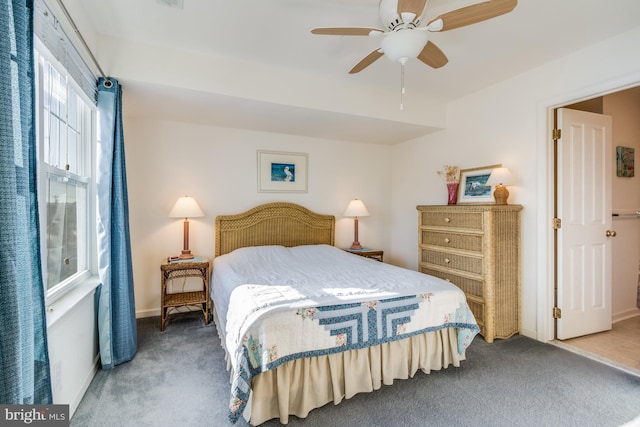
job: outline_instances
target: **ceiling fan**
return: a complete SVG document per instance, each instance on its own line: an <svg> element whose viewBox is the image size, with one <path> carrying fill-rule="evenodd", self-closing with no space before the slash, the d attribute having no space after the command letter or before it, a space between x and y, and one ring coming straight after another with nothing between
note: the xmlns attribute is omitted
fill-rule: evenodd
<svg viewBox="0 0 640 427"><path fill-rule="evenodd" d="M430 20L426 25L421 26L422 17L428 0L380 0L379 11L380 18L386 29L367 27L340 27L318 28L311 30L312 34L354 36L363 36L382 37L379 47L364 58L349 71L350 74L358 73L383 56L387 56L392 62L398 62L403 66L409 59L416 58L432 68L439 68L447 64L448 60L444 53L429 39L429 32L438 32L451 30L480 22L511 12L517 6L517 0L491 0L460 8L440 15Z"/></svg>

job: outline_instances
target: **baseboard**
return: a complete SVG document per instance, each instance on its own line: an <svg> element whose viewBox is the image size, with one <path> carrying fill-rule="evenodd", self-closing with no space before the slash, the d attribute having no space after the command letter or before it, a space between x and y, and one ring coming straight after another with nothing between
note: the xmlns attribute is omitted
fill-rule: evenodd
<svg viewBox="0 0 640 427"><path fill-rule="evenodd" d="M531 330L524 328L520 331L520 335L525 336L532 339L537 340L538 340L536 331L535 330Z"/></svg>
<svg viewBox="0 0 640 427"><path fill-rule="evenodd" d="M162 315L159 309L148 309L146 310L140 310L136 311L136 319L145 318L158 316ZM201 310L201 307L191 306L181 307L181 312L193 311L196 312ZM175 313L173 310L172 312L168 314Z"/></svg>
<svg viewBox="0 0 640 427"><path fill-rule="evenodd" d="M145 310L140 310L136 311L136 318L144 318L158 316L161 314L159 309L149 309Z"/></svg>
<svg viewBox="0 0 640 427"><path fill-rule="evenodd" d="M98 353L95 357L92 369L88 373L76 397L70 405L69 410L69 417L71 418L75 412L83 398L98 370L98 365L100 361L100 354Z"/></svg>
<svg viewBox="0 0 640 427"><path fill-rule="evenodd" d="M638 308L634 308L620 313L613 314L612 317L612 323L614 323L638 316L640 316L640 309Z"/></svg>

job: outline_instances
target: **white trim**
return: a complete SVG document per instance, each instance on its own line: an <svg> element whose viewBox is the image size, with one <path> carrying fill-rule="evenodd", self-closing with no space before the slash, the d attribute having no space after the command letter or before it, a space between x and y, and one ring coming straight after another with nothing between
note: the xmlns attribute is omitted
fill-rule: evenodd
<svg viewBox="0 0 640 427"><path fill-rule="evenodd" d="M161 315L160 309L147 309L145 310L137 310L136 313L136 319L145 318L159 316Z"/></svg>
<svg viewBox="0 0 640 427"><path fill-rule="evenodd" d="M554 340L554 324L552 316L552 312L554 301L554 262L553 231L551 227L551 221L553 214L553 151L549 149L551 140L551 131L553 127L553 110L566 105L624 90L640 85L640 72L634 72L610 79L538 102L538 138L537 156L540 160L538 164L538 216L538 237L537 252L539 261L538 266L537 301L537 340L545 342Z"/></svg>
<svg viewBox="0 0 640 427"><path fill-rule="evenodd" d="M82 300L91 293L93 293L100 284L99 276L91 276L86 280L76 286L68 292L58 298L52 303L47 305L46 309L47 313L47 328L50 328L70 311Z"/></svg>
<svg viewBox="0 0 640 427"><path fill-rule="evenodd" d="M59 283L46 291L45 298L45 303L48 305L54 304L58 300L78 286L82 285L84 282L91 279L91 274L89 270L85 270L75 274Z"/></svg>
<svg viewBox="0 0 640 427"><path fill-rule="evenodd" d="M97 108L95 100L91 100L81 88L66 68L54 57L45 44L35 37L34 42L34 49L37 53L37 81L36 88L38 98L36 108L38 148L38 202L40 206L45 206L48 192L48 175L57 176L68 176L82 184L86 184L86 224L79 223L88 237L79 246L79 253L86 253L85 270L79 272L57 284L50 289L46 289L47 267L47 209L39 208L41 259L41 264L45 286L46 303L51 305L93 274L97 274L97 233L95 217L96 182L96 124ZM45 163L43 153L44 147L43 82L43 70L41 65L45 62L50 64L60 74L67 77L67 87L73 90L83 102L80 120L82 124L78 123L81 133L80 138L86 141L82 152L85 176L65 172L59 168ZM87 249L82 250L81 246Z"/></svg>
<svg viewBox="0 0 640 427"><path fill-rule="evenodd" d="M83 398L91 383L94 377L98 370L100 359L100 355L99 353L95 356L92 368L88 373L86 377L76 396L73 400L70 405L69 412L69 416L71 420L74 414Z"/></svg>
<svg viewBox="0 0 640 427"><path fill-rule="evenodd" d="M638 316L640 316L640 308L635 308L619 313L614 313L612 317L612 323L614 324L618 322L622 321Z"/></svg>

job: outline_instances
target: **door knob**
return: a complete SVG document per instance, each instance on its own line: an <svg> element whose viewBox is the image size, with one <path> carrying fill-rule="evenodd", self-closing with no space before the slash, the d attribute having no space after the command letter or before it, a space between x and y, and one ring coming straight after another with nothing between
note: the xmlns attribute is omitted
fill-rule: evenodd
<svg viewBox="0 0 640 427"><path fill-rule="evenodd" d="M605 236L606 235L608 237L615 237L617 235L616 231L612 230L606 230Z"/></svg>

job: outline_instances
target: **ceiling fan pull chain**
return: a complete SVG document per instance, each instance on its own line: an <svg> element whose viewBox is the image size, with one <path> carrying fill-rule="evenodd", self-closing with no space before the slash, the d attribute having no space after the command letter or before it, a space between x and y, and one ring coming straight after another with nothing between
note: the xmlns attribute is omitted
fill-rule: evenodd
<svg viewBox="0 0 640 427"><path fill-rule="evenodd" d="M405 91L405 86L404 67L405 64L403 60L403 62L401 62L401 89L400 106L400 110L403 110L403 102Z"/></svg>

